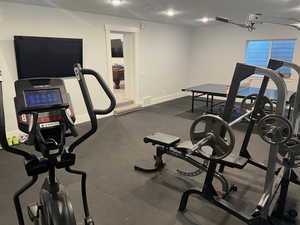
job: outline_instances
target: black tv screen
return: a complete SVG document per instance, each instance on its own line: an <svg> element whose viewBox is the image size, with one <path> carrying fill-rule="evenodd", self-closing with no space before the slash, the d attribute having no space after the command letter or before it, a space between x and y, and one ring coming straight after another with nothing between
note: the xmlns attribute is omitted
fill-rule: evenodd
<svg viewBox="0 0 300 225"><path fill-rule="evenodd" d="M75 76L73 69L73 65L76 63L80 63L82 65L83 52L82 47L82 39L60 38L41 37L21 36L14 36L14 41L16 57L18 76L19 79L40 77L66 77Z"/></svg>
<svg viewBox="0 0 300 225"><path fill-rule="evenodd" d="M122 59L123 55L123 45L121 39L112 39L111 42L111 51L112 57L121 57Z"/></svg>

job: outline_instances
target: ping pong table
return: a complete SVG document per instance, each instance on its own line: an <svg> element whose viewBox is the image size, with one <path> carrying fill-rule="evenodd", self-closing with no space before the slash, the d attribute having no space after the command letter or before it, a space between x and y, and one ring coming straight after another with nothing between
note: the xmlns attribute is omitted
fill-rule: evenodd
<svg viewBox="0 0 300 225"><path fill-rule="evenodd" d="M192 110L190 111L194 112L195 102L196 101L205 101L207 109L208 109L210 104L210 112L213 113L213 107L223 102L213 104L215 103L214 102L214 97L222 97L226 98L230 88L230 85L221 84L217 84L207 83L208 84L203 84L196 86L182 89L182 91L188 92L192 92ZM237 98L243 98L251 94L258 94L259 92L259 88L246 86L241 86L238 93ZM277 100L277 90L273 89L267 89L265 93L265 97L266 95L270 100L275 101ZM287 99L294 93L289 91L288 94ZM200 99L200 97L205 97L206 95L206 100Z"/></svg>

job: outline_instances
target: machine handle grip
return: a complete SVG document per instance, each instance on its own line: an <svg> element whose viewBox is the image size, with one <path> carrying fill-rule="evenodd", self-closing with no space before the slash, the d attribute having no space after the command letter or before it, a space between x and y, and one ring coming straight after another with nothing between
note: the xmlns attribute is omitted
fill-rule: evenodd
<svg viewBox="0 0 300 225"><path fill-rule="evenodd" d="M94 113L97 115L103 115L108 114L113 111L116 105L116 100L110 89L107 85L106 83L100 75L96 72L92 70L88 69L82 69L82 73L85 75L90 75L94 76L97 80L99 84L100 84L106 95L109 99L110 101L110 105L105 109L94 109Z"/></svg>
<svg viewBox="0 0 300 225"><path fill-rule="evenodd" d="M91 125L91 129L80 137L74 142L70 145L68 150L70 153L73 152L76 147L96 132L98 128L98 123L96 115L103 115L112 112L116 105L116 101L115 98L110 90L102 78L99 74L92 70L86 69L82 69L80 64L75 64L74 67L74 71L79 83L84 100L90 119ZM110 104L106 109L94 110L94 108L86 83L84 75L93 75L97 80L110 100Z"/></svg>
<svg viewBox="0 0 300 225"><path fill-rule="evenodd" d="M36 141L37 126L39 125L37 125L38 119L38 114L39 113L35 112L31 114L32 116L32 118L30 122L29 133L28 138L26 142L29 145L34 145Z"/></svg>
<svg viewBox="0 0 300 225"><path fill-rule="evenodd" d="M215 17L216 21L224 22L225 23L229 23L229 19L222 17L216 17L216 19Z"/></svg>
<svg viewBox="0 0 300 225"><path fill-rule="evenodd" d="M62 112L64 117L67 124L67 129L68 127L71 132L71 134L73 137L77 137L78 135L78 133L76 129L73 121L69 114L65 111L67 110L63 110Z"/></svg>
<svg viewBox="0 0 300 225"><path fill-rule="evenodd" d="M76 75L80 83L81 80L84 85L81 85L82 89L82 91L88 95L87 97L90 98L86 101L87 108L92 110L94 114L99 115L104 115L109 113L113 111L116 105L116 100L110 89L107 85L106 83L100 75L96 72L92 70L88 69L82 69L80 64L75 64L74 69ZM109 99L110 101L110 105L105 109L94 109L92 102L91 103L89 92L87 88L84 76L86 75L91 75L95 77Z"/></svg>

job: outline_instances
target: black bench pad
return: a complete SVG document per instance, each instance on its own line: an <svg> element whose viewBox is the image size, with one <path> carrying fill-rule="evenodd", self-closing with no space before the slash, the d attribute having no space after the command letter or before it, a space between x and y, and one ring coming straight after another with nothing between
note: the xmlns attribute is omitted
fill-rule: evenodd
<svg viewBox="0 0 300 225"><path fill-rule="evenodd" d="M190 154L192 153L191 150L193 147L193 145L191 141L184 141L176 145L175 149L185 154Z"/></svg>
<svg viewBox="0 0 300 225"><path fill-rule="evenodd" d="M154 145L158 145L166 147L174 147L180 142L180 138L175 136L170 135L158 132L144 138L144 142L147 143L152 143Z"/></svg>
<svg viewBox="0 0 300 225"><path fill-rule="evenodd" d="M223 164L229 167L242 169L247 163L248 161L248 159L240 156L233 153L229 155L223 159L222 160L222 164Z"/></svg>

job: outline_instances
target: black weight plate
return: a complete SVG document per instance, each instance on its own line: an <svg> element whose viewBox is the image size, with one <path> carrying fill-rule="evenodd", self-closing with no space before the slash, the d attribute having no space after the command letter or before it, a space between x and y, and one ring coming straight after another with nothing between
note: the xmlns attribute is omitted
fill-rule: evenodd
<svg viewBox="0 0 300 225"><path fill-rule="evenodd" d="M199 146L197 152L202 155L206 158L213 160L217 160L222 159L229 155L232 151L235 143L235 138L232 130L228 123L221 118L215 115L203 115L194 121L190 129L190 137L193 144L195 144L204 138L210 137L208 142L203 146ZM203 122L204 129L197 131L197 127ZM228 139L224 138L227 133Z"/></svg>

